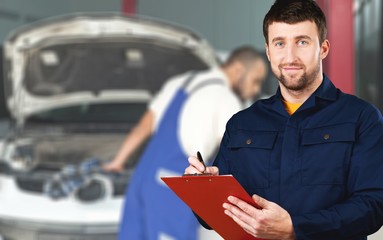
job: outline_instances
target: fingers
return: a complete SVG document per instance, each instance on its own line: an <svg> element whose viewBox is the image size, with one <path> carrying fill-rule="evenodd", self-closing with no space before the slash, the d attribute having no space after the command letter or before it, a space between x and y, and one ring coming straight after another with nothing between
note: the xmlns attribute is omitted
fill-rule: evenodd
<svg viewBox="0 0 383 240"><path fill-rule="evenodd" d="M195 157L189 157L188 159L190 166L185 169L185 174L197 174L208 173L214 175L219 175L219 169L216 167L206 167L206 170L203 164Z"/></svg>
<svg viewBox="0 0 383 240"><path fill-rule="evenodd" d="M235 197L229 195L228 200L231 204L226 204L228 210L233 210L236 215L237 215L243 212L244 213L249 217L246 220L254 219L256 216L259 210L254 207L251 205Z"/></svg>
<svg viewBox="0 0 383 240"><path fill-rule="evenodd" d="M217 167L213 166L214 167L207 167L205 172L215 176L218 175L219 175L219 169Z"/></svg>
<svg viewBox="0 0 383 240"><path fill-rule="evenodd" d="M124 168L123 166L112 164L114 163L106 163L108 164L104 164L102 167L103 170L109 172L115 172L120 173L118 172L123 172Z"/></svg>
<svg viewBox="0 0 383 240"><path fill-rule="evenodd" d="M197 159L199 158L193 157L189 157L188 162L189 160L189 164L199 171L201 174L205 169L205 168L203 164Z"/></svg>
<svg viewBox="0 0 383 240"><path fill-rule="evenodd" d="M238 208L230 204L226 203L224 203L223 206L225 208L224 213L233 218L233 219L236 218L241 221L235 221L238 222L243 222L250 225L254 220L249 215L242 211Z"/></svg>
<svg viewBox="0 0 383 240"><path fill-rule="evenodd" d="M112 168L110 164L104 164L103 166L102 164L102 169L106 171L110 171Z"/></svg>
<svg viewBox="0 0 383 240"><path fill-rule="evenodd" d="M230 203L225 203L223 204L224 210L225 208L224 213L230 217L240 226L247 232L253 235L256 233L254 226L257 225L255 214L255 211L259 211L257 209L243 201L231 196L228 199Z"/></svg>
<svg viewBox="0 0 383 240"><path fill-rule="evenodd" d="M278 205L257 195L253 195L253 201L263 208L259 209L235 197L231 196L228 199L228 203L223 203L224 213L230 217L247 232L258 238L267 239L294 239L294 230L291 218L287 211Z"/></svg>
<svg viewBox="0 0 383 240"><path fill-rule="evenodd" d="M253 235L254 234L254 230L253 227L242 220L230 211L229 210L225 210L224 212L226 215L230 217L240 226L247 232Z"/></svg>
<svg viewBox="0 0 383 240"><path fill-rule="evenodd" d="M205 169L203 165L197 158L193 157L189 157L188 160L190 166L185 169L185 174L201 174Z"/></svg>
<svg viewBox="0 0 383 240"><path fill-rule="evenodd" d="M263 209L268 207L268 206L270 202L263 198L255 194L253 194L252 198L257 205L261 208Z"/></svg>

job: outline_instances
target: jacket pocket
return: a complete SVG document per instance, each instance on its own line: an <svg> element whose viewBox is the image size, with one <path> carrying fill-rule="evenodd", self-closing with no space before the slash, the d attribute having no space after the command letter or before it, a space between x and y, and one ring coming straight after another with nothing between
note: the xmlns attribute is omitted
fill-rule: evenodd
<svg viewBox="0 0 383 240"><path fill-rule="evenodd" d="M259 188L265 188L269 187L270 163L271 153L275 143L277 135L277 132L246 130L238 130L233 133L229 141L228 146L230 150L230 164L232 171L232 173L245 189L249 191Z"/></svg>
<svg viewBox="0 0 383 240"><path fill-rule="evenodd" d="M355 141L355 124L351 123L344 123L335 125L319 127L314 129L304 129L302 133L301 160L302 183L305 185L317 185L322 184L326 185L339 184L344 184L345 176L345 171L351 157L353 145Z"/></svg>

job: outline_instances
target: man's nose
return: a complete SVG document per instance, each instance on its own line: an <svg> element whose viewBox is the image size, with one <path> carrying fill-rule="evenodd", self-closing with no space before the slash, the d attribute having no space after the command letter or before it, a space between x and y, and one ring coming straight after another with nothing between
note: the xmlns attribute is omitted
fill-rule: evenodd
<svg viewBox="0 0 383 240"><path fill-rule="evenodd" d="M295 62L297 58L296 51L297 50L295 46L296 45L291 44L286 47L286 51L285 62L287 63L291 63Z"/></svg>

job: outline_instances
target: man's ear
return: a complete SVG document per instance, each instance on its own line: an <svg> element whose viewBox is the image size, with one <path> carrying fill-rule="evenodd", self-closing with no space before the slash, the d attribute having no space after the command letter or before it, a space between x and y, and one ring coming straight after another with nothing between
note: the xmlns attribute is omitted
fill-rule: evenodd
<svg viewBox="0 0 383 240"><path fill-rule="evenodd" d="M268 44L266 42L265 44L266 54L269 61L270 62L269 48Z"/></svg>
<svg viewBox="0 0 383 240"><path fill-rule="evenodd" d="M330 43L326 38L326 41L325 39L321 45L321 48L320 57L322 60L326 58L328 56L330 49Z"/></svg>

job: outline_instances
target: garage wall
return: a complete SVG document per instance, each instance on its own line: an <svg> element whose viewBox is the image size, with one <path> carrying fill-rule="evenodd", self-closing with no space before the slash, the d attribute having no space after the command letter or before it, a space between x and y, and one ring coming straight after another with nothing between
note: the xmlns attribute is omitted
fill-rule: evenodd
<svg viewBox="0 0 383 240"><path fill-rule="evenodd" d="M246 44L250 44L260 49L264 49L264 40L262 32L262 23L264 16L271 6L274 0L240 0L240 1L226 0L138 0L137 13L159 18L175 22L189 27L196 30L210 42L214 48L221 50L230 50L240 45Z"/></svg>
<svg viewBox="0 0 383 240"><path fill-rule="evenodd" d="M121 0L0 0L0 41L3 41L6 34L14 28L29 22L32 22L39 19L71 12L92 11L121 11Z"/></svg>

